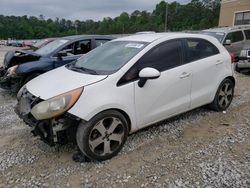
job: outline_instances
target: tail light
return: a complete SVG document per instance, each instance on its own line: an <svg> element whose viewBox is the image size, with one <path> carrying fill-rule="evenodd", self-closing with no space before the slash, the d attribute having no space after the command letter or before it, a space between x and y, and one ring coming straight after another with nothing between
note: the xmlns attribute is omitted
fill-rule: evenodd
<svg viewBox="0 0 250 188"><path fill-rule="evenodd" d="M234 54L232 53L230 53L231 59L231 64L234 64Z"/></svg>

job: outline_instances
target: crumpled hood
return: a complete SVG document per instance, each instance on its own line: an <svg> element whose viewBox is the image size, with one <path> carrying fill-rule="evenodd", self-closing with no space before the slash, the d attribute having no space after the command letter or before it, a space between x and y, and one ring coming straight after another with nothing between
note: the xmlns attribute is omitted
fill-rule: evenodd
<svg viewBox="0 0 250 188"><path fill-rule="evenodd" d="M107 75L94 75L76 72L68 69L64 66L59 68L58 68L41 75L35 78L26 84L26 87L29 92L37 97L39 97L44 100L51 98L64 93L80 87L89 85L107 78Z"/></svg>
<svg viewBox="0 0 250 188"><path fill-rule="evenodd" d="M12 66L21 64L32 61L37 61L41 57L40 55L36 53L31 50L10 50L5 54L4 61L3 63L5 68L10 68Z"/></svg>

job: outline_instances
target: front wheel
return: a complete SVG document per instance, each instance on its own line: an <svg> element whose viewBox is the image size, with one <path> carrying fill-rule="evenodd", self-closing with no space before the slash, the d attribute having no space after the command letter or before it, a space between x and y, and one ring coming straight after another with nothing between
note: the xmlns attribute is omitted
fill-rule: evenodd
<svg viewBox="0 0 250 188"><path fill-rule="evenodd" d="M211 108L216 111L222 111L227 109L231 103L234 95L234 84L232 80L230 79L226 79L224 80L223 80L218 89L216 93L215 97L213 101L210 105L210 109Z"/></svg>
<svg viewBox="0 0 250 188"><path fill-rule="evenodd" d="M128 123L126 119L122 114L117 111L112 110L108 110L101 113L97 115L90 120L86 123L82 123L78 126L76 138L77 140L77 144L80 150L88 157L93 160L101 161L109 159L116 155L120 151L124 144L128 136Z"/></svg>

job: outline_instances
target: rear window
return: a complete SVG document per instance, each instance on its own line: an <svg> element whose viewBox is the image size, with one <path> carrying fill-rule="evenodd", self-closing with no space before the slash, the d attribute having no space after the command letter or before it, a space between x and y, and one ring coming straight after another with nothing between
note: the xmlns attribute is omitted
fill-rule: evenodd
<svg viewBox="0 0 250 188"><path fill-rule="evenodd" d="M187 63L201 59L215 55L219 53L219 50L211 43L210 42L203 39L186 39L187 45L186 55L185 59L185 63Z"/></svg>
<svg viewBox="0 0 250 188"><path fill-rule="evenodd" d="M249 41L250 37L250 29L246 30L244 30L244 32L247 40L248 39Z"/></svg>

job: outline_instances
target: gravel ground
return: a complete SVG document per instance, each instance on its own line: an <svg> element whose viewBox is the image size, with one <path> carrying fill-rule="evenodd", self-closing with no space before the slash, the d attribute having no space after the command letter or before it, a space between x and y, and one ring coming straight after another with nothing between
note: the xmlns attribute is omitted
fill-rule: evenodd
<svg viewBox="0 0 250 188"><path fill-rule="evenodd" d="M13 107L16 103L15 99L7 92L0 89L0 187L82 187L86 188L95 187L188 187L250 187L250 76L237 74L238 80L234 101L226 112L214 112L203 107L159 123L136 133L130 135L122 151L115 157L110 160L103 162L77 163L71 160L72 153L76 150L76 146L72 145L67 145L53 148L46 145L36 137L31 136L30 129L14 114ZM0 48L0 58L4 53L7 48Z"/></svg>

